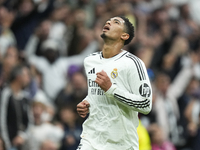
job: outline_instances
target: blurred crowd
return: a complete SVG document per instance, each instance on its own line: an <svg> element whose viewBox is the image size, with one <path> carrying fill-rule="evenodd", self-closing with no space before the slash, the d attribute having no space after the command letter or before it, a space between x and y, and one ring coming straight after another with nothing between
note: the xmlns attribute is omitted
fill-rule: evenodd
<svg viewBox="0 0 200 150"><path fill-rule="evenodd" d="M79 143L82 127L83 119L79 117L76 111L76 105L86 97L87 93L87 82L83 67L84 58L91 53L101 50L103 41L100 36L103 27L107 19L116 16L126 16L135 25L135 36L132 42L127 46L124 49L134 54L144 61L152 84L153 93L153 107L151 112L147 115L139 114L140 122L138 130L140 150L199 150L200 146L200 26L200 1L196 0L0 0L0 150L76 150Z"/></svg>

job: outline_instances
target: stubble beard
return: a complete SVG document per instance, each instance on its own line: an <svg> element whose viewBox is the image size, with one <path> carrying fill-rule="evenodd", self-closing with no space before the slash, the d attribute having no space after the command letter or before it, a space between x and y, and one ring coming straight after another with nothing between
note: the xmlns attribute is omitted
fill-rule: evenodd
<svg viewBox="0 0 200 150"><path fill-rule="evenodd" d="M103 33L100 35L102 39L105 39L106 37L105 33Z"/></svg>

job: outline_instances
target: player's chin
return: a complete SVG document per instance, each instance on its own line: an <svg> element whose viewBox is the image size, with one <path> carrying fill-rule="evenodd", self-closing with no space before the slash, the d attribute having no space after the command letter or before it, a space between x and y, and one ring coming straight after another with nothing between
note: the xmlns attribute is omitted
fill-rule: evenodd
<svg viewBox="0 0 200 150"><path fill-rule="evenodd" d="M102 40L103 39L106 38L106 35L104 31L101 35Z"/></svg>

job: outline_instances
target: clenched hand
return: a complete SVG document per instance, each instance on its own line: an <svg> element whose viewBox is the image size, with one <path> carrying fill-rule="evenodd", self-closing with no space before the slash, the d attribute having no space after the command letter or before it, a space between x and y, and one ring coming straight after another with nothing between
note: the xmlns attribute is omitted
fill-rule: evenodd
<svg viewBox="0 0 200 150"><path fill-rule="evenodd" d="M96 73L97 77L95 81L101 88L103 90L106 92L111 86L112 85L111 81L106 72L102 70L102 71L97 73L97 75Z"/></svg>
<svg viewBox="0 0 200 150"><path fill-rule="evenodd" d="M83 118L85 118L89 112L89 107L90 105L87 100L85 100L81 102L77 105L77 111L79 115Z"/></svg>

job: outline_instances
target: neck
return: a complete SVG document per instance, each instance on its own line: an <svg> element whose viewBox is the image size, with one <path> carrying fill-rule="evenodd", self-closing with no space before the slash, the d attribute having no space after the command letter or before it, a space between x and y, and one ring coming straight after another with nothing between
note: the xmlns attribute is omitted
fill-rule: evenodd
<svg viewBox="0 0 200 150"><path fill-rule="evenodd" d="M110 58L122 52L121 51L121 50L124 45L122 44L124 43L116 42L110 43L112 42L109 43L105 42L103 46L102 53L103 51L103 57L106 58Z"/></svg>
<svg viewBox="0 0 200 150"><path fill-rule="evenodd" d="M16 95L21 91L21 89L20 84L16 82L13 82L13 84L12 82L10 86L15 96Z"/></svg>
<svg viewBox="0 0 200 150"><path fill-rule="evenodd" d="M41 125L42 123L41 119L39 118L35 118L35 125Z"/></svg>

